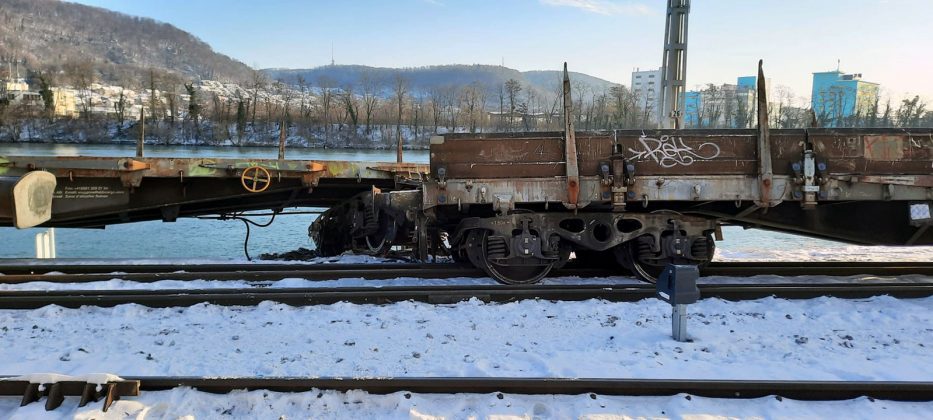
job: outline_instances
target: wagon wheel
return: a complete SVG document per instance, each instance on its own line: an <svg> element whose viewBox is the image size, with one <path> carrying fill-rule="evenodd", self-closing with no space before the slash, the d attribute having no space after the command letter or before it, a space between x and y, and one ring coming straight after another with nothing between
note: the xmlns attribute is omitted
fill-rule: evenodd
<svg viewBox="0 0 933 420"><path fill-rule="evenodd" d="M614 252L616 260L622 267L628 270L639 279L651 283L656 283L664 267L660 267L648 264L640 260L638 254L636 241L632 240L619 245L614 248Z"/></svg>
<svg viewBox="0 0 933 420"><path fill-rule="evenodd" d="M617 262L638 278L649 283L656 283L658 278L668 263L680 263L695 264L702 268L709 264L715 252L715 242L711 236L707 235L705 242L695 242L693 246L694 255L704 254L709 257L703 261L689 260L676 261L670 258L666 258L661 261L663 265L650 264L644 261L644 257L642 257L646 252L643 248L648 245L638 243L637 239L626 242L615 247L614 252Z"/></svg>
<svg viewBox="0 0 933 420"><path fill-rule="evenodd" d="M467 254L473 264L501 283L513 285L538 283L550 271L555 263L551 262L541 264L522 264L522 258L510 258L503 261L490 258L489 235L488 231L482 230L474 230L469 234L467 246Z"/></svg>

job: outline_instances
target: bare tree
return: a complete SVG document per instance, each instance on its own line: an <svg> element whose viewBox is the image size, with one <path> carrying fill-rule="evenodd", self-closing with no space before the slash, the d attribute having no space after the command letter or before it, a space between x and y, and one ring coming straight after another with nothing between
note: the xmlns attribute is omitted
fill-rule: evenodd
<svg viewBox="0 0 933 420"><path fill-rule="evenodd" d="M638 98L629 89L624 86L619 85L610 87L609 93L612 103L612 128L635 128L639 113L637 104Z"/></svg>
<svg viewBox="0 0 933 420"><path fill-rule="evenodd" d="M538 108L536 103L537 99L537 95L536 90L530 87L525 90L525 94L524 109L522 113L522 120L525 131L530 131L536 128L536 115Z"/></svg>
<svg viewBox="0 0 933 420"><path fill-rule="evenodd" d="M921 119L926 112L926 104L918 95L911 99L903 99L896 113L898 125L902 127L919 127Z"/></svg>
<svg viewBox="0 0 933 420"><path fill-rule="evenodd" d="M485 90L480 86L478 82L474 82L461 90L461 101L463 104L463 110L467 117L469 132L473 134L477 132L478 115L483 114L485 109Z"/></svg>
<svg viewBox="0 0 933 420"><path fill-rule="evenodd" d="M317 79L318 91L318 96L320 109L321 121L324 127L324 139L326 145L330 140L330 133L331 129L330 124L330 111L332 106L335 93L335 81L327 76L322 76Z"/></svg>
<svg viewBox="0 0 933 420"><path fill-rule="evenodd" d="M85 120L89 121L91 116L92 99L92 95L90 91L90 85L94 83L96 79L96 72L93 62L88 59L82 59L80 60L68 61L62 67L75 89L78 90L81 100L81 113Z"/></svg>
<svg viewBox="0 0 933 420"><path fill-rule="evenodd" d="M450 85L442 89L443 93L441 97L443 105L443 110L445 125L448 132L454 132L458 124L457 118L458 116L458 112L459 92L460 88L456 85Z"/></svg>
<svg viewBox="0 0 933 420"><path fill-rule="evenodd" d="M496 131L501 131L504 124L504 102L506 97L504 85L498 85L497 95L499 103L499 109L498 118L496 126Z"/></svg>
<svg viewBox="0 0 933 420"><path fill-rule="evenodd" d="M161 90L166 99L167 103L166 109L168 118L171 126L174 127L178 113L178 108L180 104L178 88L183 83L178 76L169 73L164 75L161 79L162 84L162 88Z"/></svg>
<svg viewBox="0 0 933 420"><path fill-rule="evenodd" d="M250 99L251 115L251 125L255 127L256 115L256 111L259 101L259 94L268 84L268 79L265 73L254 69L251 73L251 78L249 86L252 90L252 94Z"/></svg>
<svg viewBox="0 0 933 420"><path fill-rule="evenodd" d="M341 98L345 114L345 119L349 119L351 127L355 130L358 125L359 119L359 104L358 99L354 92L355 86L351 83L345 83L342 89Z"/></svg>
<svg viewBox="0 0 933 420"><path fill-rule="evenodd" d="M396 132L397 142L397 161L402 163L403 156L402 152L403 142L401 129L405 98L408 93L408 83L404 76L400 73L397 72L393 86L393 91L395 100L397 107Z"/></svg>
<svg viewBox="0 0 933 420"><path fill-rule="evenodd" d="M148 85L149 93L149 107L150 117L149 119L151 123L156 123L158 120L161 102L159 99L159 94L157 88L157 79L155 70L150 68Z"/></svg>
<svg viewBox="0 0 933 420"><path fill-rule="evenodd" d="M306 79L300 74L296 76L296 84L299 89L299 96L300 100L299 109L299 118L302 119L307 115L306 111L307 105L307 100L306 96L308 89L308 85Z"/></svg>
<svg viewBox="0 0 933 420"><path fill-rule="evenodd" d="M432 120L433 124L433 133L437 133L440 123L443 105L442 104L442 93L440 88L433 88L429 90L428 96L429 95L431 115Z"/></svg>
<svg viewBox="0 0 933 420"><path fill-rule="evenodd" d="M698 128L717 128L722 125L721 120L723 112L724 95L721 88L713 84L708 84L706 88L700 92L700 104L699 108L700 118L697 119Z"/></svg>
<svg viewBox="0 0 933 420"><path fill-rule="evenodd" d="M522 90L521 84L516 80L510 79L505 82L504 87L508 98L509 104L509 117L508 124L511 131L512 122L516 109L516 101L518 93Z"/></svg>
<svg viewBox="0 0 933 420"><path fill-rule="evenodd" d="M371 124L375 110L378 104L379 93L381 89L379 83L370 71L367 70L362 73L361 78L361 82L363 94L362 100L363 102L363 109L365 116L366 133L367 135L371 133Z"/></svg>
<svg viewBox="0 0 933 420"><path fill-rule="evenodd" d="M290 104L294 96L294 91L287 86L282 80L277 80L273 85L273 90L280 101L279 118L279 148L278 159L285 159L285 145L288 132L288 128Z"/></svg>
<svg viewBox="0 0 933 420"><path fill-rule="evenodd" d="M122 133L123 127L126 117L126 111L128 103L127 99L124 93L124 89L121 89L117 100L113 103L115 115L117 120L117 129L118 133Z"/></svg>

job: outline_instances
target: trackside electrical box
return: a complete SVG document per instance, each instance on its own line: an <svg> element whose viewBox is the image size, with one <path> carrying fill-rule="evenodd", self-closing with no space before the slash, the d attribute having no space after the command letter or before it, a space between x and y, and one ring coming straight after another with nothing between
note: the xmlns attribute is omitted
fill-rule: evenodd
<svg viewBox="0 0 933 420"><path fill-rule="evenodd" d="M673 305L690 304L697 302L699 298L700 294L697 284L697 280L699 277L699 271L697 265L678 265L668 264L658 279L656 285L657 295L663 300Z"/></svg>

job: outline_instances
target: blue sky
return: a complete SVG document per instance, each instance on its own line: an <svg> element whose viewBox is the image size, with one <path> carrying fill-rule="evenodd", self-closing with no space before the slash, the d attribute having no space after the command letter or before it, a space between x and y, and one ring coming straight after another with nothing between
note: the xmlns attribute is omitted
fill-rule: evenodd
<svg viewBox="0 0 933 420"><path fill-rule="evenodd" d="M628 85L632 69L658 67L662 54L665 2L661 0L360 0L349 1L287 0L79 0L83 3L167 22L196 35L219 51L256 67L312 67L330 63L332 44L336 63L396 67L459 63L501 64L521 70L556 69L567 60L571 69ZM933 0L693 0L690 19L687 86L735 81L736 76L754 74L758 58L764 59L767 73L774 85L788 85L798 96L809 96L811 72L835 69L840 59L842 71L863 73L864 79L882 84L883 90L896 100L911 92L933 101L933 23Z"/></svg>

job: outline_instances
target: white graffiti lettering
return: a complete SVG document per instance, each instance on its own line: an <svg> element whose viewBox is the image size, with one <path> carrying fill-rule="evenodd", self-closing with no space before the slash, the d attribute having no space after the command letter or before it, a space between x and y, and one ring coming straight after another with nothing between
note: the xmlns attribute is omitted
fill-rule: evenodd
<svg viewBox="0 0 933 420"><path fill-rule="evenodd" d="M641 135L639 139L640 146L639 150L628 148L629 152L633 154L630 159L637 160L653 160L662 167L669 168L679 165L690 166L697 160L707 160L719 157L720 149L718 145L708 142L702 144L696 149L686 145L682 138L664 135L657 139Z"/></svg>

